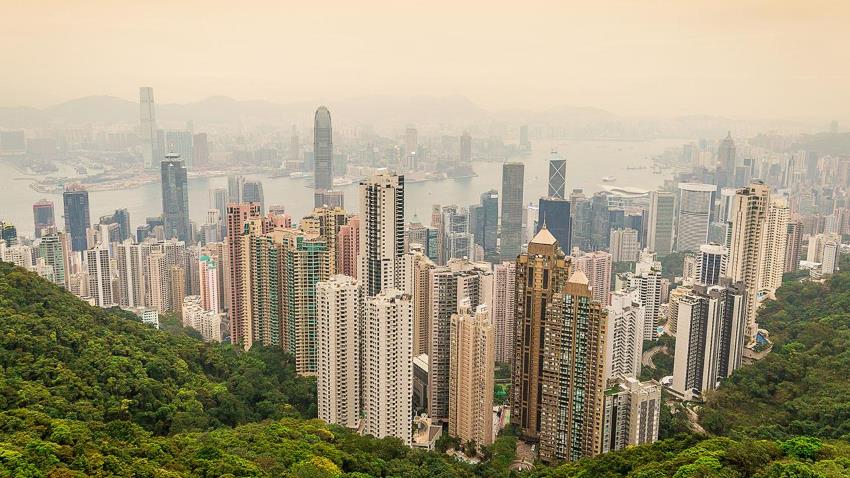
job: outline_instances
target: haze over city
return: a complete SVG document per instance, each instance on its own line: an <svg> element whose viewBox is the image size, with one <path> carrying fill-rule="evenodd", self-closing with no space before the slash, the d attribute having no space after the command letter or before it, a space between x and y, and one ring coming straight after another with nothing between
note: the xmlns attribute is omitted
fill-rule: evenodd
<svg viewBox="0 0 850 478"><path fill-rule="evenodd" d="M831 2L694 1L348 2L48 0L4 6L0 20L0 388L0 477L120 476L574 478L850 478L850 35L850 4Z"/></svg>
<svg viewBox="0 0 850 478"><path fill-rule="evenodd" d="M0 62L7 73L0 78L0 106L42 107L89 95L111 95L134 100L134 84L156 86L160 103L187 103L218 94L244 100L261 99L284 103L308 100L319 103L363 96L464 96L488 110L519 109L545 110L560 105L603 108L616 114L650 116L705 114L741 118L781 118L850 119L843 105L850 103L850 50L843 47L850 38L845 26L850 20L850 6L843 2L744 1L559 2L324 2L321 7L299 2L180 2L84 1L8 2L0 19L0 38L10 47L0 51Z"/></svg>

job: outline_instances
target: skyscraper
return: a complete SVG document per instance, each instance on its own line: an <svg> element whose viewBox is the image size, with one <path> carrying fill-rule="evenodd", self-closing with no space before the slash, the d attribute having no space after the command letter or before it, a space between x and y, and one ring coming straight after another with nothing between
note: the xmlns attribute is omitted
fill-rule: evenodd
<svg viewBox="0 0 850 478"><path fill-rule="evenodd" d="M803 229L803 224L800 220L789 221L787 228L786 251L784 266L784 272L795 272L799 266L802 243Z"/></svg>
<svg viewBox="0 0 850 478"><path fill-rule="evenodd" d="M63 287L67 288L68 275L70 275L69 250L70 245L68 241L68 235L55 231L43 236L38 246L38 257L44 260L47 265L53 267L53 282ZM5 244L1 240L0 244Z"/></svg>
<svg viewBox="0 0 850 478"><path fill-rule="evenodd" d="M157 160L161 157L161 152L158 146L158 138L155 115L154 95L152 87L140 87L140 134L144 169L155 169Z"/></svg>
<svg viewBox="0 0 850 478"><path fill-rule="evenodd" d="M259 217L259 205L247 203L230 203L227 208L227 255L228 265L227 270L229 287L226 302L230 323L230 340L232 344L239 345L246 349L250 348L252 340L250 317L249 251L247 245L243 239L245 225L250 219Z"/></svg>
<svg viewBox="0 0 850 478"><path fill-rule="evenodd" d="M548 198L566 199L565 194L566 164L566 160L560 158L553 150L552 155L549 161L548 192Z"/></svg>
<svg viewBox="0 0 850 478"><path fill-rule="evenodd" d="M314 148L313 152L314 162L314 178L315 190L329 190L333 188L333 146L331 116L329 111L325 106L321 106L315 111L314 124ZM323 204L316 204L316 207L321 207Z"/></svg>
<svg viewBox="0 0 850 478"><path fill-rule="evenodd" d="M571 214L571 205L569 201L561 198L551 197L539 199L537 233L545 225L550 232L558 241L561 248L568 254L571 250L572 221Z"/></svg>
<svg viewBox="0 0 850 478"><path fill-rule="evenodd" d="M462 444L472 441L479 446L490 446L493 442L494 340L494 331L487 305L480 305L473 311L468 302L461 304L457 313L451 316L449 352L450 359L449 382L448 426L449 434L460 439Z"/></svg>
<svg viewBox="0 0 850 478"><path fill-rule="evenodd" d="M203 169L207 167L209 163L209 149L207 133L199 133L193 135L192 139L193 161L192 165L198 169Z"/></svg>
<svg viewBox="0 0 850 478"><path fill-rule="evenodd" d="M468 132L464 131L460 138L460 159L459 157L461 163L467 163L471 162L472 158L472 141L471 137Z"/></svg>
<svg viewBox="0 0 850 478"><path fill-rule="evenodd" d="M652 443L658 440L662 385L654 380L643 382L631 377L619 377L613 386L605 392L605 408L602 453L623 449L629 446Z"/></svg>
<svg viewBox="0 0 850 478"><path fill-rule="evenodd" d="M493 277L488 263L476 263L463 259L449 261L446 266L431 269L429 275L429 322L430 326L429 337L430 342L428 350L429 363L428 404L431 419L448 420L449 404L450 326L452 314L457 313L461 304L466 300L471 308L485 303L489 308L492 303Z"/></svg>
<svg viewBox="0 0 850 478"><path fill-rule="evenodd" d="M780 198L769 202L761 248L762 252L759 282L759 292L765 294L771 298L775 298L775 292L781 285L784 271L788 237L789 209L785 200Z"/></svg>
<svg viewBox="0 0 850 478"><path fill-rule="evenodd" d="M189 219L189 209L187 171L179 155L170 152L161 163L162 201L165 235L166 239L175 238L188 243L192 241Z"/></svg>
<svg viewBox="0 0 850 478"><path fill-rule="evenodd" d="M720 285L716 286L694 285L691 291L679 298L678 305L675 357L671 390L677 395L687 400L697 397L706 391L715 389L718 379L728 376L740 365L743 352L745 323L745 310L743 284L739 283L732 286Z"/></svg>
<svg viewBox="0 0 850 478"><path fill-rule="evenodd" d="M510 260L494 265L494 279L492 317L495 330L495 360L500 363L511 363L513 359L514 335L514 319L516 307L516 265Z"/></svg>
<svg viewBox="0 0 850 478"><path fill-rule="evenodd" d="M590 250L593 251L608 249L610 242L610 231L611 227L610 218L611 216L608 203L608 194L604 192L597 192L591 197L590 238Z"/></svg>
<svg viewBox="0 0 850 478"><path fill-rule="evenodd" d="M546 310L547 319L551 325L544 343L542 373L543 377L540 440L540 458L545 462L566 460L573 461L601 453L604 398L605 384L606 314L602 305L593 299L587 277L579 270L575 270L567 281L564 291L554 292Z"/></svg>
<svg viewBox="0 0 850 478"><path fill-rule="evenodd" d="M529 243L527 251L516 258L516 309L514 335L511 398L511 421L518 426L521 439L532 442L539 442L541 430L542 389L555 385L543 373L544 353L553 329L561 327L562 320L545 311L548 303L552 302L554 293L562 291L572 270L572 264L560 249L556 238L544 227Z"/></svg>
<svg viewBox="0 0 850 478"><path fill-rule="evenodd" d="M413 360L412 351L412 304L409 296L389 286L375 296L367 299L365 309L363 356L362 363L363 408L365 420L364 433L380 438L391 436L397 437L405 444L410 444L412 431Z"/></svg>
<svg viewBox="0 0 850 478"><path fill-rule="evenodd" d="M698 255L696 257L696 264L695 279L697 284L712 285L719 284L721 277L727 276L727 270L728 252L725 246L717 244L705 244L700 246Z"/></svg>
<svg viewBox="0 0 850 478"><path fill-rule="evenodd" d="M258 203L260 206L260 214L265 215L265 206L263 190L263 186L261 181L248 180L244 182L242 192L242 202L251 203Z"/></svg>
<svg viewBox="0 0 850 478"><path fill-rule="evenodd" d="M679 197L676 220L676 252L697 251L700 245L707 243L711 212L716 185L693 183L679 183Z"/></svg>
<svg viewBox="0 0 850 478"><path fill-rule="evenodd" d="M573 266L577 269L582 271L588 279L590 285L593 298L604 306L609 305L609 295L611 288L611 279L613 264L613 255L604 251L596 251L572 257Z"/></svg>
<svg viewBox="0 0 850 478"><path fill-rule="evenodd" d="M374 296L383 289L393 287L400 281L397 275L400 271L398 262L404 252L404 177L390 173L385 170L360 183L360 212L362 221L360 227L360 252L357 278L362 282L366 296Z"/></svg>
<svg viewBox="0 0 850 478"><path fill-rule="evenodd" d="M90 225L89 197L88 192L80 185L67 186L63 194L65 231L71 237L71 249L75 252L87 250L87 239L86 232Z"/></svg>
<svg viewBox="0 0 850 478"><path fill-rule="evenodd" d="M317 358L316 341L316 284L321 281L328 280L332 274L329 267L330 262L326 238L313 234L306 234L299 231L277 229L268 234L274 237L275 242L282 243L281 269L286 272L281 274L282 305L281 309L282 315L281 325L283 329L281 339L284 349L295 356L296 370L301 374L308 375L316 373Z"/></svg>
<svg viewBox="0 0 850 478"><path fill-rule="evenodd" d="M753 338L757 332L756 313L758 306L757 295L758 295L763 264L765 226L769 201L769 187L761 182L754 182L748 187L739 189L736 194L730 221L732 225L727 272L731 280L743 282L747 290L747 336ZM782 262L784 266L784 249Z"/></svg>
<svg viewBox="0 0 850 478"><path fill-rule="evenodd" d="M100 307L110 307L116 305L113 294L112 269L108 245L104 244L99 244L94 248L85 250L86 269L89 280L88 293L96 306Z"/></svg>
<svg viewBox="0 0 850 478"><path fill-rule="evenodd" d="M630 228L619 228L611 231L610 248L613 262L635 262L638 260L639 248L638 231Z"/></svg>
<svg viewBox="0 0 850 478"><path fill-rule="evenodd" d="M328 423L338 424L353 429L359 427L361 404L360 370L361 356L361 322L363 310L362 290L356 280L348 276L337 275L316 285L317 331L317 389L318 417Z"/></svg>
<svg viewBox="0 0 850 478"><path fill-rule="evenodd" d="M521 251L523 215L524 163L508 162L503 164L502 173L502 204L500 253L503 260L515 260Z"/></svg>
<svg viewBox="0 0 850 478"><path fill-rule="evenodd" d="M55 221L54 206L53 202L45 199L42 199L33 204L33 212L35 237L39 239L42 235L42 230L55 225Z"/></svg>
<svg viewBox="0 0 850 478"><path fill-rule="evenodd" d="M187 169L191 169L193 166L194 153L193 146L193 136L191 131L168 131L166 134L166 145L169 153L176 153L183 161L184 165Z"/></svg>
<svg viewBox="0 0 850 478"><path fill-rule="evenodd" d="M498 239L498 191L491 190L481 194L480 199L480 203L474 210L474 217L475 230L471 231L474 236L475 242L481 246L484 250L486 260L490 261L494 261L498 259L497 239ZM474 209L470 208L471 213Z"/></svg>
<svg viewBox="0 0 850 478"><path fill-rule="evenodd" d="M621 376L637 378L640 374L643 343L644 321L645 309L640 303L637 289L615 291L611 295L611 304L606 308L607 314L607 329L605 363L609 366L606 378L611 379Z"/></svg>
<svg viewBox="0 0 850 478"><path fill-rule="evenodd" d="M228 177L227 202L230 203L243 203L243 191L245 180L244 176L238 175L232 175Z"/></svg>
<svg viewBox="0 0 850 478"><path fill-rule="evenodd" d="M571 212L572 218L571 223L571 247L577 247L582 250L588 251L592 250L591 237L592 213L592 204L580 189L574 189L570 195ZM565 253L571 253L571 250L566 250Z"/></svg>
<svg viewBox="0 0 850 478"><path fill-rule="evenodd" d="M736 167L736 149L735 144L731 136L731 130L721 143L718 149L718 160L719 166L725 174L726 182L726 186L734 186Z"/></svg>
<svg viewBox="0 0 850 478"><path fill-rule="evenodd" d="M346 224L340 226L337 237L336 254L336 269L337 273L357 278L358 259L360 248L360 217L356 215L349 218Z"/></svg>
<svg viewBox="0 0 850 478"><path fill-rule="evenodd" d="M667 255L672 251L673 239L673 224L675 213L675 198L672 193L661 191L650 191L650 207L648 215L647 234L647 248L655 253L660 257Z"/></svg>

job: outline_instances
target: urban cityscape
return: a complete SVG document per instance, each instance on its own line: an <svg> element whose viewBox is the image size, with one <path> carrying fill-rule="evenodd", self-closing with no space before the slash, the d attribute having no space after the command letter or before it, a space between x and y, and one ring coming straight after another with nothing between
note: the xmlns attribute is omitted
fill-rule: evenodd
<svg viewBox="0 0 850 478"><path fill-rule="evenodd" d="M689 118L657 120L602 116L588 111L473 119L448 112L439 117L406 113L411 105L454 99L414 99L380 121L351 116L356 102L337 108L338 100L264 113L272 120L257 120L261 106L218 98L192 108L158 101L160 86L123 85L133 99L92 96L24 117L12 106L0 113L0 256L1 287L21 287L21 273L96 317L97 323L141 323L131 336L180 336L180 359L161 368L212 376L209 396L185 386L171 398L173 411L149 410L152 425L133 414L157 393L124 386L104 368L101 387L127 399L97 414L98 425L84 436L71 421L90 419L38 398L64 380L72 388L85 385L62 364L50 369L51 386L25 386L11 364L54 359L24 351L9 330L0 362L7 377L0 384L0 427L19 432L0 432L0 476L403 476L402 458L426 476L850 477L846 395L843 411L811 411L840 430L821 435L805 406L791 405L802 386L787 386L789 373L758 373L774 401L790 403L781 418L755 407L748 428L716 418L739 397L726 392L757 372L810 349L828 347L830 357L846 356L845 348L811 344L814 332L790 334L788 324L816 320L789 306L806 290L811 304L827 301L838 308L818 333L843 337L848 328L846 302L826 294L846 291L850 228L850 134L838 120L783 122ZM307 408L254 397L255 420L220 418L200 425L185 418L207 412L216 395L236 386L215 354L262 364L263 374L288 374L310 396ZM169 441L168 451L134 448L137 458L192 449L194 464L161 464L149 475L138 461L119 468L117 451L79 461L99 432L135 448L143 435ZM249 432L328 447L281 454L214 435L269 424L284 428ZM46 298L15 305L0 297L0 320L11 324L25 313L47 316L60 299ZM748 471L728 452L745 438L774 465L765 472ZM146 361L141 369L116 361L116 369L165 385L176 380ZM120 338L99 353L132 358L132 348ZM219 122L204 114L225 106L242 115ZM835 383L850 381L842 365L831 365ZM40 429L39 445L24 441L25 428ZM367 438L395 445L391 452L355 440ZM678 464L652 469L655 453ZM798 369L800 381L828 384ZM186 358L195 353L211 354L197 365ZM606 472L617 460L638 462ZM344 457L335 446L359 447ZM24 461L39 473L23 474Z"/></svg>

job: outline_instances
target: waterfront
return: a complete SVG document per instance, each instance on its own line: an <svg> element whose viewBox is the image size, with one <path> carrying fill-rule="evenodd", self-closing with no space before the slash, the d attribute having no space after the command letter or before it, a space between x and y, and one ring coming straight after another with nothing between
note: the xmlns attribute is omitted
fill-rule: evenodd
<svg viewBox="0 0 850 478"><path fill-rule="evenodd" d="M680 146L686 140L668 139L647 141L575 141L539 142L535 144L533 153L522 160L525 164L525 203L535 201L540 196L546 194L548 175L548 159L554 147L567 162L566 186L568 191L574 188L582 188L589 193L601 190L602 176L614 176L617 180L605 184L649 189L658 187L668 175L653 174L651 158L667 149ZM491 189L501 190L501 163L477 162L472 164L477 177L412 183L406 185L406 216L409 221L416 214L423 223L428 224L432 203L468 205L478 202L480 194ZM20 234L33 237L32 204L43 197L55 202L57 223L63 225L61 194L43 194L30 189L28 180L20 179L23 175L8 162L0 161L0 177L4 178L0 192L0 220L9 221L16 225ZM91 191L90 198L92 222L118 208L128 208L133 228L144 221L144 217L160 215L161 211L161 195L159 182L125 190ZM312 179L273 178L247 175L250 179L260 179L263 183L266 205L281 204L297 220L312 209L313 202ZM209 189L216 187L226 187L227 177L190 178L190 212L193 222L202 223L209 205ZM348 209L353 211L357 210L357 184L342 187ZM645 165L646 169L634 169Z"/></svg>

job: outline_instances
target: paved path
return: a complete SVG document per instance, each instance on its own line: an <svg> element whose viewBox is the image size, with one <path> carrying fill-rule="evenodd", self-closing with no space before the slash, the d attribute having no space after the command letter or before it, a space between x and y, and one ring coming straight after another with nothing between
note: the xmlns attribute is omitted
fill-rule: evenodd
<svg viewBox="0 0 850 478"><path fill-rule="evenodd" d="M653 357L658 353L661 352L667 353L667 347L662 345L658 345L649 349L642 354L641 360L642 366L646 367L655 368L653 361Z"/></svg>

